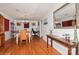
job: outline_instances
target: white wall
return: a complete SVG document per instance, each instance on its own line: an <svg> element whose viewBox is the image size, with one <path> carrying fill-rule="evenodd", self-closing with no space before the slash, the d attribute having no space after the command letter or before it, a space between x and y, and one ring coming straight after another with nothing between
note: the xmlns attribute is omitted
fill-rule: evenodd
<svg viewBox="0 0 79 59"><path fill-rule="evenodd" d="M74 38L74 29L54 29L52 34L56 35L57 36L61 36L59 37L64 38L63 34L67 33L70 34L70 39L73 40Z"/></svg>
<svg viewBox="0 0 79 59"><path fill-rule="evenodd" d="M38 28L40 33L38 34L40 34L40 38L42 38L42 24L41 26L42 22L43 21L39 21L39 25Z"/></svg>
<svg viewBox="0 0 79 59"><path fill-rule="evenodd" d="M53 29L53 16L52 12L50 13L42 19L42 29L41 27L42 32L41 35L42 33L41 37L42 35L45 40L46 38L46 34L50 33L49 32L49 30ZM47 19L48 24L44 25L44 21L43 21L46 17Z"/></svg>
<svg viewBox="0 0 79 59"><path fill-rule="evenodd" d="M70 35L70 39L73 40L74 38L74 30L72 29L54 29L53 22L53 12L50 12L49 14L45 16L42 20L42 26L41 30L42 32L41 36L43 36L43 40L47 41L46 36L46 35L50 33L49 30L52 29L53 29L53 33L51 34L56 35L60 37L64 38L62 35L66 33L69 33ZM58 43L55 42L53 43L55 50L56 48L59 52L63 54L67 54L67 50L69 50L67 48ZM43 25L43 22L45 21L43 21L46 17L47 19L48 24L47 25ZM75 49L73 47L72 51L72 54L75 54ZM50 45L50 40L49 43Z"/></svg>
<svg viewBox="0 0 79 59"><path fill-rule="evenodd" d="M15 23L15 30L20 30L25 29L24 26L24 22L29 22L29 28L26 28L31 31L32 28L36 28L34 29L38 28L38 21L34 21L30 20L32 21L28 20L30 21L24 20L26 21L18 20L14 21ZM21 22L21 25L19 26L18 27L16 23L18 22ZM31 22L32 24L33 22L37 25L33 26L32 26Z"/></svg>

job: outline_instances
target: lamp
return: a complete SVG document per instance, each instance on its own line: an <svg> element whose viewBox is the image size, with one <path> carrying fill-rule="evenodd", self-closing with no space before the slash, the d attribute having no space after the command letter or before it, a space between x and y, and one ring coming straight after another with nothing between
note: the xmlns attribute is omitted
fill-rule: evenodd
<svg viewBox="0 0 79 59"><path fill-rule="evenodd" d="M76 42L76 55L78 55L78 50L79 52L78 47L79 49L79 43L77 35L77 26L74 30L74 42Z"/></svg>
<svg viewBox="0 0 79 59"><path fill-rule="evenodd" d="M50 35L51 35L53 30L52 29L48 30L50 31Z"/></svg>
<svg viewBox="0 0 79 59"><path fill-rule="evenodd" d="M74 29L74 42L77 43L78 43L77 31L76 20L73 20L72 23L72 25Z"/></svg>
<svg viewBox="0 0 79 59"><path fill-rule="evenodd" d="M74 42L78 43L77 31L76 25L74 28Z"/></svg>
<svg viewBox="0 0 79 59"><path fill-rule="evenodd" d="M74 41L76 44L76 55L78 55L78 49L79 43L77 35L77 26L76 21L77 20L73 21L74 31Z"/></svg>

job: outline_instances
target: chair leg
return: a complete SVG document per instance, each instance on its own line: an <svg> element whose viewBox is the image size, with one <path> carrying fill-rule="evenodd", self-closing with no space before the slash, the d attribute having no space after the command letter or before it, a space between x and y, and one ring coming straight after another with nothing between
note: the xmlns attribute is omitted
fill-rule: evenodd
<svg viewBox="0 0 79 59"><path fill-rule="evenodd" d="M20 40L20 47L22 43L22 40Z"/></svg>
<svg viewBox="0 0 79 59"><path fill-rule="evenodd" d="M26 43L27 45L27 41L26 39Z"/></svg>

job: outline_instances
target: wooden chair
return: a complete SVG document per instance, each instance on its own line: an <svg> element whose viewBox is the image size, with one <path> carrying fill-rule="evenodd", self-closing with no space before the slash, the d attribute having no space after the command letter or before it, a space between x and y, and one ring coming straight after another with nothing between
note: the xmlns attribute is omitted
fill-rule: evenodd
<svg viewBox="0 0 79 59"><path fill-rule="evenodd" d="M19 34L19 39L20 45L24 39L25 41L26 39L26 44L28 40L28 35L26 30L21 30Z"/></svg>

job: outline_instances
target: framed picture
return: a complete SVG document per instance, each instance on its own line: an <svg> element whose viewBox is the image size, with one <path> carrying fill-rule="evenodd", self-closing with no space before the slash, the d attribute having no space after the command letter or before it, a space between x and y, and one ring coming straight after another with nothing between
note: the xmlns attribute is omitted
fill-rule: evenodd
<svg viewBox="0 0 79 59"><path fill-rule="evenodd" d="M29 28L29 22L24 22L24 28Z"/></svg>
<svg viewBox="0 0 79 59"><path fill-rule="evenodd" d="M17 22L17 26L20 26L21 24L21 22Z"/></svg>
<svg viewBox="0 0 79 59"><path fill-rule="evenodd" d="M59 8L53 12L53 16L54 20L53 19L54 24L53 24L55 29L59 29L62 28L60 29L65 28L73 28L73 21L75 21L76 15L75 17L76 13L76 5L73 3L67 3L63 5ZM56 24L59 23L61 24Z"/></svg>
<svg viewBox="0 0 79 59"><path fill-rule="evenodd" d="M34 22L30 23L33 25L31 26L36 26L36 23Z"/></svg>
<svg viewBox="0 0 79 59"><path fill-rule="evenodd" d="M48 24L47 19L46 17L43 22L44 25L47 25Z"/></svg>

